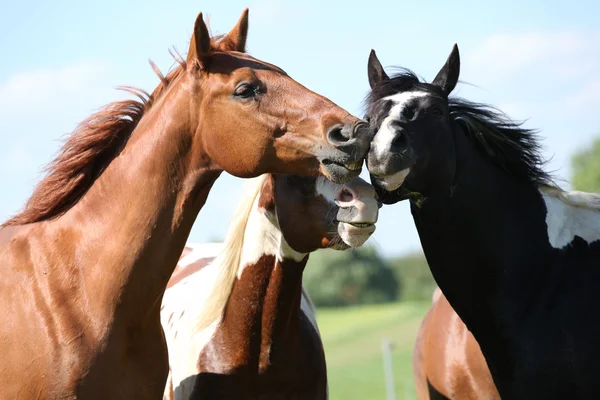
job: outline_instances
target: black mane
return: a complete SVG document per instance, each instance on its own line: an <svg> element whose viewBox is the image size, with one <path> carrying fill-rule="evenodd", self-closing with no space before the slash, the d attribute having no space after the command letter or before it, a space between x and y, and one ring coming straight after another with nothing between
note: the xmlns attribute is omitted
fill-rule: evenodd
<svg viewBox="0 0 600 400"><path fill-rule="evenodd" d="M477 148L485 154L495 163L516 179L531 182L538 185L552 185L552 176L542 168L547 164L541 154L541 146L539 142L537 130L523 128L522 123L518 123L510 119L505 113L489 105L471 102L462 98L450 97L449 102L450 116L467 136L475 143Z"/></svg>
<svg viewBox="0 0 600 400"><path fill-rule="evenodd" d="M451 96L448 100L451 118L465 135L475 144L477 148L493 162L516 179L534 183L538 185L552 185L552 176L543 170L546 163L541 154L541 148L536 130L523 128L521 123L513 121L502 111L489 105L473 102L460 98ZM413 72L404 68L400 68L400 72L381 82L368 94L365 100L368 115L377 115L378 108L382 105L380 99L401 92L418 90L431 93L438 96L444 96L437 86L424 82Z"/></svg>

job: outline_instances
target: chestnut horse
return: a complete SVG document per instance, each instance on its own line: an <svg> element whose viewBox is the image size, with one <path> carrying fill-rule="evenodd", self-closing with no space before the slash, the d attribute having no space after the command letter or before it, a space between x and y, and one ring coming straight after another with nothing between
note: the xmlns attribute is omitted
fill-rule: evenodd
<svg viewBox="0 0 600 400"><path fill-rule="evenodd" d="M416 391L418 400L438 400L449 399L472 400L499 400L500 398L485 360L478 343L448 302L440 289L436 288L434 292L432 306L426 315L418 332L413 357L413 367Z"/></svg>
<svg viewBox="0 0 600 400"><path fill-rule="evenodd" d="M313 176L320 173L337 182L346 182L358 175L370 140L362 134L364 123L325 98L306 89L277 67L244 54L248 23L247 9L231 32L220 38L211 38L201 14L197 17L186 60L165 77L159 74L162 82L149 97L136 90L142 100L114 102L82 123L68 140L22 212L4 224L0 232L0 259L2 270L0 329L0 399L58 398L161 399L168 372L167 350L160 322L161 299L193 224L214 182L224 170L238 177L253 177L268 172Z"/></svg>
<svg viewBox="0 0 600 400"><path fill-rule="evenodd" d="M166 291L161 315L169 349L171 376L165 392L165 399L327 399L327 385L324 353L311 303L302 286L302 275L310 252L327 247L345 249L362 245L374 231L380 205L376 199L373 187L358 177L343 187L320 178L303 178L281 175L267 175L256 180L242 201L230 228L222 253L210 263L213 254L193 251L181 260L183 280L177 275L171 279L179 281Z"/></svg>

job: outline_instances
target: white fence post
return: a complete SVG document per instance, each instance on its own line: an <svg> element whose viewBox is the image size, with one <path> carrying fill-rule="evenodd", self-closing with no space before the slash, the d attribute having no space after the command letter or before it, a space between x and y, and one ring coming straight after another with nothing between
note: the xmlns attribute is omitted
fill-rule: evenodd
<svg viewBox="0 0 600 400"><path fill-rule="evenodd" d="M392 357L392 347L391 343L388 339L384 339L381 343L383 358L384 370L386 386L387 400L396 400L396 395L394 379Z"/></svg>

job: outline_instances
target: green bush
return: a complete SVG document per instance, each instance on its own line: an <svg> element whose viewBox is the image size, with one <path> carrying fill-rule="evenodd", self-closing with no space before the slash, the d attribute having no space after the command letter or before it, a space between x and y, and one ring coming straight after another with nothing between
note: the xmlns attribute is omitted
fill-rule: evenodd
<svg viewBox="0 0 600 400"><path fill-rule="evenodd" d="M416 252L411 254L390 260L389 263L401 283L401 300L430 300L433 292L437 285L431 273L426 260L422 252Z"/></svg>
<svg viewBox="0 0 600 400"><path fill-rule="evenodd" d="M351 249L346 251L320 250L312 254L304 274L304 283L314 303L318 306L332 306L336 307L360 304L370 304L387 302L396 300L399 295L399 285L398 278L383 258L379 256L374 248L368 246L358 249Z"/></svg>
<svg viewBox="0 0 600 400"><path fill-rule="evenodd" d="M600 192L600 138L593 140L590 146L574 154L571 159L572 173L572 184L574 189L591 192Z"/></svg>

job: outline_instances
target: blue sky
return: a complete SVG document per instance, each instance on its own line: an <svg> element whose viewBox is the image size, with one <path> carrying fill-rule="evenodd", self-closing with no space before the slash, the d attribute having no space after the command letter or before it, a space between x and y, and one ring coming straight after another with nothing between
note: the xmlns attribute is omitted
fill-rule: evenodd
<svg viewBox="0 0 600 400"><path fill-rule="evenodd" d="M213 33L226 33L235 23L244 7L250 7L249 53L284 68L293 78L362 117L362 101L368 90L366 63L370 48L375 48L384 66L407 66L429 81L435 76L456 41L460 46L462 62L461 80L470 83L458 86L457 93L467 99L495 104L516 119L527 119L527 127L540 129L547 155L554 158L549 167L567 181L570 175L568 162L572 152L587 145L600 130L600 28L596 20L600 12L599 2L501 1L424 2L386 1L371 2L258 0L254 1L181 1L175 2L106 0L101 2L61 1L11 2L1 0L0 29L0 144L0 221L5 219L22 207L40 176L41 169L59 149L60 139L92 112L108 102L126 97L112 88L128 84L150 91L159 83L148 64L149 57L165 72L173 63L167 49L174 47L185 53L195 18L200 10L209 18ZM241 189L241 180L223 175L215 186L198 219L205 228L192 230L190 241L203 242L222 237ZM401 254L421 247L406 203L382 209L378 228L372 240L387 255Z"/></svg>

